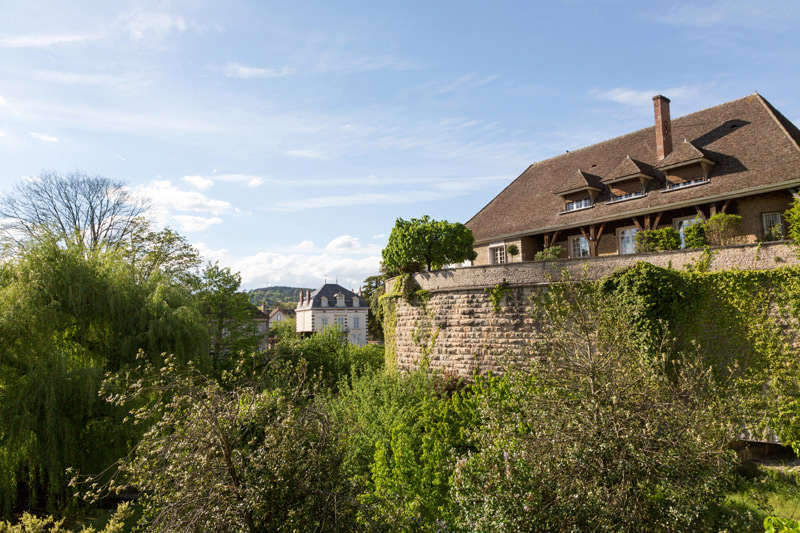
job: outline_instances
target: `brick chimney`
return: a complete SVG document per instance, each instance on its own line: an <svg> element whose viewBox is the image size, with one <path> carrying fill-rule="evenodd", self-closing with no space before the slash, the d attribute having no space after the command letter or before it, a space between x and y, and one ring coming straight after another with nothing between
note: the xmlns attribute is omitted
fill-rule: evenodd
<svg viewBox="0 0 800 533"><path fill-rule="evenodd" d="M657 156L658 161L663 160L672 150L672 144L671 125L669 104L670 100L664 96L660 95L653 96L655 119L655 128Z"/></svg>

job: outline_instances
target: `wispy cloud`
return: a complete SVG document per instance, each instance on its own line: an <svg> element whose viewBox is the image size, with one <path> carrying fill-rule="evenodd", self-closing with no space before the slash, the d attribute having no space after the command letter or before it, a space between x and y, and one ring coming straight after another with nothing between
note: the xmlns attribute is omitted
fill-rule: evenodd
<svg viewBox="0 0 800 533"><path fill-rule="evenodd" d="M794 28L800 19L800 4L781 0L762 0L758 2L754 2L747 0L718 0L707 2L684 2L671 4L662 9L653 10L645 17L672 25L707 28L717 26L734 26L773 30Z"/></svg>
<svg viewBox="0 0 800 533"><path fill-rule="evenodd" d="M0 37L0 48L45 48L59 45L75 43L96 39L102 36L98 34L54 34L50 35L42 34L26 35L7 37Z"/></svg>
<svg viewBox="0 0 800 533"><path fill-rule="evenodd" d="M292 250L297 251L313 251L315 248L315 244L309 240L305 240L293 246L292 245Z"/></svg>
<svg viewBox="0 0 800 533"><path fill-rule="evenodd" d="M150 42L158 42L164 39L173 32L183 33L187 28L187 22L183 17L161 12L150 12L148 13L137 13L131 18L127 24L131 40L137 43Z"/></svg>
<svg viewBox="0 0 800 533"><path fill-rule="evenodd" d="M680 86L660 90L654 89L640 90L621 87L608 90L604 90L594 89L590 91L591 95L600 100L610 101L630 106L635 106L652 105L652 97L658 94L664 94L670 98L683 99L695 98L703 92L703 88L690 86Z"/></svg>
<svg viewBox="0 0 800 533"><path fill-rule="evenodd" d="M57 142L59 141L58 137L52 136L44 133L34 132L29 132L30 136L42 141L49 142Z"/></svg>
<svg viewBox="0 0 800 533"><path fill-rule="evenodd" d="M289 150L285 152L287 156L296 157L310 159L324 159L325 157L321 152L313 150L305 149L295 149L293 150Z"/></svg>
<svg viewBox="0 0 800 533"><path fill-rule="evenodd" d="M239 183L245 183L249 187L258 187L265 183L265 179L259 176L236 174L215 174L213 179L220 181Z"/></svg>
<svg viewBox="0 0 800 533"><path fill-rule="evenodd" d="M360 205L401 205L452 199L454 195L450 192L446 193L430 191L392 191L394 192L362 193L350 195L336 195L315 197L299 200L278 203L270 210L287 211Z"/></svg>
<svg viewBox="0 0 800 533"><path fill-rule="evenodd" d="M187 182L193 186L199 189L205 189L209 188L214 185L214 181L210 179L207 179L197 175L193 175L191 176L186 176L182 179Z"/></svg>
<svg viewBox="0 0 800 533"><path fill-rule="evenodd" d="M252 67L236 63L230 63L221 68L225 77L241 79L268 79L291 75L295 73L294 69L285 67L281 68L264 68Z"/></svg>
<svg viewBox="0 0 800 533"><path fill-rule="evenodd" d="M189 232L205 230L213 225L222 223L222 219L218 217L204 217L188 215L176 215L171 218L177 222L181 230Z"/></svg>
<svg viewBox="0 0 800 533"><path fill-rule="evenodd" d="M232 204L226 201L212 199L199 192L182 190L173 185L170 181L158 180L138 188L138 192L150 198L154 207L162 211L161 215L167 214L173 211L210 213L217 216L234 210Z"/></svg>

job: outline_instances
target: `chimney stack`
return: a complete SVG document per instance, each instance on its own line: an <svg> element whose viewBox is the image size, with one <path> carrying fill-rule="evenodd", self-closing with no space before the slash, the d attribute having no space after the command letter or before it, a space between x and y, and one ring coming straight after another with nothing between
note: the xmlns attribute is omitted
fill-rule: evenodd
<svg viewBox="0 0 800 533"><path fill-rule="evenodd" d="M657 95L653 97L655 117L655 128L657 156L658 161L663 160L672 150L671 122L670 117L669 99L661 95Z"/></svg>

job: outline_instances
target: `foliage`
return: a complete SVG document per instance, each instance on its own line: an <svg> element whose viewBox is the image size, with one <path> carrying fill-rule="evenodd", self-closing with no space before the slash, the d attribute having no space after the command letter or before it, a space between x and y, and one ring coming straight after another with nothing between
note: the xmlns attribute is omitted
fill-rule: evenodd
<svg viewBox="0 0 800 533"><path fill-rule="evenodd" d="M511 290L511 289L508 283L503 282L497 284L493 287L484 289L488 296L494 313L499 313L501 310L501 303L503 299Z"/></svg>
<svg viewBox="0 0 800 533"><path fill-rule="evenodd" d="M519 247L514 244L510 244L505 247L505 249L506 253L512 258L518 255L519 255Z"/></svg>
<svg viewBox="0 0 800 533"><path fill-rule="evenodd" d="M384 275L378 275L367 277L362 286L362 294L369 304L370 308L368 318L368 335L370 340L380 341L384 341L383 326L383 312L380 302L380 297L385 294L385 285L388 278Z"/></svg>
<svg viewBox="0 0 800 533"><path fill-rule="evenodd" d="M364 373L341 385L338 396L327 397L324 407L342 433L344 441L345 456L342 470L361 506L358 516L358 526L370 531L441 531L455 523L458 511L450 495L450 478L458 456L471 450L465 438L465 430L477 422L469 391L465 390L448 393L441 387L448 382L445 376L416 371L406 375L371 372Z"/></svg>
<svg viewBox="0 0 800 533"><path fill-rule="evenodd" d="M705 231L709 244L713 246L722 246L734 244L739 236L742 223L742 216L723 213L717 213L709 218L705 224Z"/></svg>
<svg viewBox="0 0 800 533"><path fill-rule="evenodd" d="M699 214L695 219L693 223L684 229L684 240L685 248L690 249L706 247L710 244L706 236L706 223L700 219Z"/></svg>
<svg viewBox="0 0 800 533"><path fill-rule="evenodd" d="M637 253L642 253L675 250L680 249L681 242L679 232L670 226L655 230L644 230L637 233L635 239L635 249Z"/></svg>
<svg viewBox="0 0 800 533"><path fill-rule="evenodd" d="M43 518L39 518L29 513L24 512L18 524L13 525L9 522L0 522L0 533L66 533L71 530L62 527L65 520L56 520L51 516ZM123 503L118 507L106 526L99 531L92 527L82 527L78 533L123 533L125 530L125 524L131 517L133 513L129 503Z"/></svg>
<svg viewBox="0 0 800 533"><path fill-rule="evenodd" d="M776 517L769 517L764 520L764 527L765 533L800 533L800 521Z"/></svg>
<svg viewBox="0 0 800 533"><path fill-rule="evenodd" d="M780 224L776 224L771 227L765 232L763 236L760 240L762 242L767 242L783 240L784 238L782 226Z"/></svg>
<svg viewBox="0 0 800 533"><path fill-rule="evenodd" d="M262 302L266 302L266 308L271 309L277 307L284 309L295 309L299 300L300 292L307 289L282 286L272 286L269 287L253 289L247 292L248 299L253 305L260 306Z"/></svg>
<svg viewBox="0 0 800 533"><path fill-rule="evenodd" d="M788 226L788 238L789 238L796 242L800 242L800 199L795 198L789 208L785 213L784 216Z"/></svg>
<svg viewBox="0 0 800 533"><path fill-rule="evenodd" d="M199 252L190 244L185 237L167 228L155 232L145 220L138 219L136 228L131 234L129 240L123 248L125 260L130 263L139 278L144 281L149 279L157 274L170 281L181 283L189 281L189 273L193 272L201 263Z"/></svg>
<svg viewBox="0 0 800 533"><path fill-rule="evenodd" d="M534 255L534 261L545 261L557 259L565 255L565 249L558 245L553 245L542 250L538 252Z"/></svg>
<svg viewBox="0 0 800 533"><path fill-rule="evenodd" d="M139 226L139 216L143 214L146 204L143 200L134 196L124 182L113 180L100 175L91 176L78 171L63 176L53 172L42 172L37 178L17 183L10 193L0 198L0 219L5 219L0 228L3 239L14 248L29 240L53 239L63 245L80 246L92 251L101 246L116 246L126 243Z"/></svg>
<svg viewBox="0 0 800 533"><path fill-rule="evenodd" d="M129 483L144 492L140 500L146 510L141 524L153 531L296 531L323 530L326 524L333 524L341 506L337 502L340 456L335 436L326 417L308 406L307 398L315 392L306 381L303 367L285 366L276 360L257 358L254 372L234 372L239 377L226 388L191 367L184 371L169 356L160 369L143 360L139 371L113 378L104 383L104 397L118 405L139 405L130 411L135 422L149 426L133 451L119 466L111 481L89 493L94 497L121 490ZM263 375L269 379L251 379Z"/></svg>
<svg viewBox="0 0 800 533"><path fill-rule="evenodd" d="M631 312L625 303L606 297L598 284L564 282L536 294L533 306L538 327L542 328L542 340L534 345L535 355L527 366L512 366L506 376L485 389L478 406L482 421L472 435L478 451L461 459L456 468L452 491L462 513L462 526L469 531L641 531L690 531L714 529L709 517L721 505L732 478L733 456L723 451L728 436L727 415L714 400L714 384L707 371L690 356L681 359L678 366L667 353L653 353L647 358L641 357L637 337L627 319Z"/></svg>
<svg viewBox="0 0 800 533"><path fill-rule="evenodd" d="M124 414L97 400L97 389L104 373L132 365L140 347L157 361L163 351L174 351L182 361L198 357L206 333L185 289L159 282L160 275L142 282L118 252L101 249L91 252L79 246L67 248L52 240L26 244L15 258L0 267L0 397L0 514L7 515L15 503L31 509L47 509L50 513L64 508L71 501L65 470L69 467L98 473L126 451L135 434L122 420Z"/></svg>
<svg viewBox="0 0 800 533"><path fill-rule="evenodd" d="M257 351L264 335L258 329L255 319L256 308L250 303L245 292L240 292L241 278L240 273L232 273L229 267L221 267L215 262L206 266L199 275L194 277L192 284L199 311L204 320L209 333L209 355L215 371L229 368L235 364L237 354Z"/></svg>
<svg viewBox="0 0 800 533"><path fill-rule="evenodd" d="M388 240L387 246L382 252L382 263L385 270L392 273L410 272L419 271L419 265L426 265L428 271L440 268L448 264L460 263L469 258L473 248L474 239L471 230L462 224L434 220L426 215L421 218L408 221L398 218Z"/></svg>

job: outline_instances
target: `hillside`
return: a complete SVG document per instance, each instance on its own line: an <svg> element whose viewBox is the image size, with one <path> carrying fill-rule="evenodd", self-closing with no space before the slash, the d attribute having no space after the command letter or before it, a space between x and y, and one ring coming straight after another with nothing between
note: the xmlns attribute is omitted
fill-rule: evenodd
<svg viewBox="0 0 800 533"><path fill-rule="evenodd" d="M278 306L284 309L295 309L299 299L300 291L306 289L292 287L280 286L273 286L271 287L259 288L251 290L247 293L250 302L259 307L265 300L267 308L271 309Z"/></svg>

